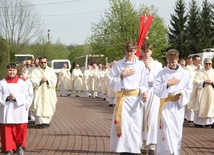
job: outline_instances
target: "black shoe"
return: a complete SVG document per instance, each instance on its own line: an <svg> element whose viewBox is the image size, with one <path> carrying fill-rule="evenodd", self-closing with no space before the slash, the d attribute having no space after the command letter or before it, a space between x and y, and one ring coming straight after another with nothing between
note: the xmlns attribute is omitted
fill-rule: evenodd
<svg viewBox="0 0 214 155"><path fill-rule="evenodd" d="M45 128L42 124L36 124L36 126L35 124L36 128L40 129Z"/></svg>
<svg viewBox="0 0 214 155"><path fill-rule="evenodd" d="M104 102L106 99L107 98L103 98Z"/></svg>
<svg viewBox="0 0 214 155"><path fill-rule="evenodd" d="M155 150L149 150L148 155L155 155Z"/></svg>
<svg viewBox="0 0 214 155"><path fill-rule="evenodd" d="M76 95L76 97L81 97L78 95Z"/></svg>
<svg viewBox="0 0 214 155"><path fill-rule="evenodd" d="M148 149L141 149L141 154L143 155L147 155L148 153Z"/></svg>
<svg viewBox="0 0 214 155"><path fill-rule="evenodd" d="M203 128L205 126L201 125L195 124L193 125L197 128Z"/></svg>
<svg viewBox="0 0 214 155"><path fill-rule="evenodd" d="M88 96L91 97L91 95Z"/></svg>
<svg viewBox="0 0 214 155"><path fill-rule="evenodd" d="M214 122L211 126L211 128L214 128Z"/></svg>
<svg viewBox="0 0 214 155"><path fill-rule="evenodd" d="M70 96L72 94L69 94L66 96Z"/></svg>
<svg viewBox="0 0 214 155"><path fill-rule="evenodd" d="M43 124L41 125L45 128L46 127L50 127L50 124Z"/></svg>
<svg viewBox="0 0 214 155"><path fill-rule="evenodd" d="M212 126L210 125L204 125L204 128L208 128Z"/></svg>
<svg viewBox="0 0 214 155"><path fill-rule="evenodd" d="M193 123L193 121L186 121L189 123Z"/></svg>

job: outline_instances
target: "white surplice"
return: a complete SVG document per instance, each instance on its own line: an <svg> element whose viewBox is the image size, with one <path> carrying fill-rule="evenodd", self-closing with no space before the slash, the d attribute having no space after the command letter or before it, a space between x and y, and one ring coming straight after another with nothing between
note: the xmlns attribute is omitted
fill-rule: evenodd
<svg viewBox="0 0 214 155"><path fill-rule="evenodd" d="M148 82L149 89L148 92L148 100L146 105L145 106L145 110L146 112L144 116L146 117L145 119L147 123L146 125L148 126L148 131L145 131L144 135L143 133L143 140L146 140L146 143L147 145L152 144L157 144L158 120L158 112L160 104L160 98L154 94L153 85L154 79L158 72L162 70L162 65L160 62L156 61L151 58L151 61L149 62L150 70L150 72L147 67L146 71Z"/></svg>
<svg viewBox="0 0 214 155"><path fill-rule="evenodd" d="M6 83L8 82L4 79L3 78L0 82L0 123L5 124L17 124L28 123L28 114L29 108L32 103L33 95L33 88L31 83L29 80L25 81L25 82L21 79L18 80L18 83ZM11 92L15 97L16 101L6 101L7 96L8 97Z"/></svg>
<svg viewBox="0 0 214 155"><path fill-rule="evenodd" d="M122 107L122 117L121 122L122 136L120 137L117 136L116 129L114 122L114 113L113 115L111 131L110 138L110 150L114 152L120 152L139 153L142 146L142 103L142 98L141 94L146 91L147 93L148 87L146 76L146 69L144 64L135 57L135 62L126 62L125 58L121 60L116 62L114 66L113 66L109 75L109 83L112 90L116 92L123 90L121 89L127 90L131 90L140 89L140 95L138 96L124 96L124 99ZM128 67L135 70L135 74L130 76L124 77L125 78L121 81L120 75L123 71L125 67Z"/></svg>
<svg viewBox="0 0 214 155"><path fill-rule="evenodd" d="M183 107L189 102L190 98L190 94L192 90L192 87L190 78L187 72L179 65L178 64L178 69L174 70L173 70L168 67L164 68L163 70L158 73L153 84L154 92L158 97L162 98L166 98L170 95L175 95L179 93L183 93L183 97L177 101L171 101L167 102L162 111L162 128L158 130L157 152L157 155L169 155L173 154L176 155L180 155L180 151L182 139L183 125L185 108ZM173 78L175 78L180 80L180 82L176 85L167 87L167 81Z"/></svg>

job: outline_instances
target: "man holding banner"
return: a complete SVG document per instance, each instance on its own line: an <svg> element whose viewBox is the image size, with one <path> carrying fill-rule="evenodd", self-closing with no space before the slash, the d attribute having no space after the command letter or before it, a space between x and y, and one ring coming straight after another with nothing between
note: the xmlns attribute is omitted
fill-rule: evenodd
<svg viewBox="0 0 214 155"><path fill-rule="evenodd" d="M148 83L148 99L147 103L144 108L145 108L144 114L143 116L145 121L142 123L144 123L143 127L143 146L142 150L143 152L147 152L147 146L149 146L149 150L148 155L155 155L155 151L157 142L158 119L158 113L160 101L160 98L155 95L154 92L153 84L155 77L156 76L158 72L162 70L162 64L159 62L153 59L151 56L153 52L152 49L152 45L149 43L145 41L142 46L141 50L142 50L143 61L146 67L146 72Z"/></svg>

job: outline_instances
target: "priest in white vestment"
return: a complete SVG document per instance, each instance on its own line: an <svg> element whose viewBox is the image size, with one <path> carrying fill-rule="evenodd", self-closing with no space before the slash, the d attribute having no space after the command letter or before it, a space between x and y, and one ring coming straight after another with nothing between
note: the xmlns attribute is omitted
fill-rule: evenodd
<svg viewBox="0 0 214 155"><path fill-rule="evenodd" d="M87 67L84 71L83 76L83 89L85 92L87 97L91 96L91 93L89 91L89 84L88 79L89 81L89 75L91 67L90 65L87 65Z"/></svg>
<svg viewBox="0 0 214 155"><path fill-rule="evenodd" d="M89 84L89 89L90 93L92 96L97 98L98 97L98 93L99 81L96 79L99 79L98 69L97 68L97 64L95 63L93 63L92 68L90 71L88 80ZM90 95L89 97L91 97Z"/></svg>
<svg viewBox="0 0 214 155"><path fill-rule="evenodd" d="M106 100L107 96L108 86L109 85L108 78L108 67L109 66L105 65L101 68L103 68L101 72L100 73L100 81L101 87L100 85L101 89L101 96L103 100Z"/></svg>
<svg viewBox="0 0 214 155"><path fill-rule="evenodd" d="M116 106L115 107L113 116L112 123L110 138L110 150L113 152L117 152L121 154L132 154L141 153L140 148L141 150L142 144L142 107L144 103L147 99L147 94L148 86L146 76L146 69L144 64L140 61L138 59L135 55L137 49L136 42L131 41L126 44L124 50L126 55L123 59L116 62L114 66L113 66L109 75L109 84L113 91L117 92Z"/></svg>
<svg viewBox="0 0 214 155"><path fill-rule="evenodd" d="M116 103L115 104L116 100L115 102L116 92L115 93L109 85L108 86L108 91L107 92L108 96L107 94L108 98L107 99L109 103L109 107L114 107ZM109 72L110 73L113 66L116 62L117 61L113 61L112 63L111 61L108 71L107 75L108 74L109 76ZM109 84L109 79L107 80L108 82Z"/></svg>
<svg viewBox="0 0 214 155"><path fill-rule="evenodd" d="M155 154L155 151L157 143L158 122L158 113L160 101L160 98L154 94L153 84L155 76L156 76L158 72L162 70L162 64L159 62L153 59L151 56L153 52L152 50L152 46L150 43L146 42L144 42L141 49L142 51L143 61L146 67L146 72L148 83L149 90L148 91L148 99L147 103L143 109L144 111L144 118L143 118L145 123L143 131L144 131L143 138L143 146L142 150L145 152L147 152L147 147L145 146L149 146L148 149L149 149L148 154L148 155L152 155Z"/></svg>
<svg viewBox="0 0 214 155"><path fill-rule="evenodd" d="M78 64L76 64L76 65L72 72L71 76L73 88L73 91L76 97L79 97L79 93L82 89L83 91L83 87L82 83L83 83L82 77L83 79L83 74L81 70L80 69Z"/></svg>
<svg viewBox="0 0 214 155"><path fill-rule="evenodd" d="M179 56L179 52L175 49L171 49L166 53L167 67L158 73L153 84L154 92L161 100L160 104L158 120L159 125L157 141L157 155L180 155L180 151L181 147L182 139L183 126L185 110L185 105L189 102L190 98L190 94L192 90L191 80L188 74L178 63Z"/></svg>
<svg viewBox="0 0 214 155"><path fill-rule="evenodd" d="M67 69L67 64L63 64L63 67L60 72L58 80L58 85L60 88L60 96L66 97L64 96L69 96L72 94L68 91L71 89L71 81L70 72L68 68Z"/></svg>
<svg viewBox="0 0 214 155"><path fill-rule="evenodd" d="M53 116L56 110L56 105L57 101L56 90L55 90L57 82L57 77L53 69L47 66L47 60L45 56L39 58L39 63L40 65L32 71L32 76L31 81L33 85L34 89L34 107L35 121L36 127L41 128L49 127Z"/></svg>
<svg viewBox="0 0 214 155"><path fill-rule="evenodd" d="M203 68L204 67L200 65L201 60L199 55L194 55L192 58L192 62L194 62L190 65L187 65L185 68L188 72L190 76L192 87L193 85L194 79L197 72L199 70ZM190 105L194 104L194 99L195 95L194 95L196 90L194 88L193 90L190 97L190 101L186 106L185 115L185 119L190 122L193 122L194 120L194 112L192 108L191 109Z"/></svg>
<svg viewBox="0 0 214 155"><path fill-rule="evenodd" d="M101 88L102 90L101 86L102 88L101 84L102 80L101 78L103 69L103 65L101 64L99 64L98 67L98 76L96 76L95 80L96 80L98 85L97 86L97 96L98 98L102 98L102 91Z"/></svg>
<svg viewBox="0 0 214 155"><path fill-rule="evenodd" d="M198 71L194 79L194 87L196 87L196 90L194 94L195 97L194 104L192 104L193 108L195 112L195 116L194 121L196 127L208 127L213 125L214 121L214 71L212 67L212 60L209 58L205 58L204 61L204 68Z"/></svg>

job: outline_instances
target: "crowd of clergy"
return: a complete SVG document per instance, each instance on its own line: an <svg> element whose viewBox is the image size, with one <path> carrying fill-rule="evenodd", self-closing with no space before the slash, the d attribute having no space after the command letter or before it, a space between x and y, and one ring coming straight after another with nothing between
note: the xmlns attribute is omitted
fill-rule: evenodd
<svg viewBox="0 0 214 155"><path fill-rule="evenodd" d="M200 56L196 55L188 57L187 61L183 59L179 59L179 52L173 48L166 53L167 64L163 67L161 63L152 58L152 45L147 42L142 45L141 52L143 59L139 60L135 54L137 50L134 42L128 42L124 50L126 54L123 59L106 64L98 64L94 63L87 66L83 72L77 63L71 72L64 63L58 76L51 68L47 66L47 58L43 56L38 59L32 60L27 60L22 64L17 65L13 63L9 63L7 67L8 76L0 81L0 122L0 126L2 149L7 155L11 155L16 151L19 155L23 155L26 147L26 139L27 123L31 121L35 122L35 128L45 128L50 127L51 121L55 111L57 102L56 89L59 89L61 97L68 97L72 95L76 97L81 97L80 92L84 92L86 97L91 97L107 101L109 106L114 108L110 138L110 151L126 155L145 153L149 155L179 155L181 146L184 121L194 124L195 127L206 128L214 128L214 70L212 67L212 60L209 58L205 58L201 66Z"/></svg>
<svg viewBox="0 0 214 155"><path fill-rule="evenodd" d="M208 58L205 58L203 62L203 67L201 64L201 59L199 55L196 55L188 57L187 61L187 65L186 66L186 61L182 59L179 62L183 68L187 71L190 77L193 90L192 90L189 103L185 106L186 110L185 111L185 121L187 121L191 123L194 123L194 126L197 127L203 128L203 127L207 128L211 127L214 128L214 75L214 71L212 67L212 59Z"/></svg>
<svg viewBox="0 0 214 155"><path fill-rule="evenodd" d="M112 67L116 61L112 61L109 65L105 64L98 64L94 63L90 65L87 65L86 69L83 72L80 68L79 64L76 64L74 69L70 72L66 64L64 64L62 69L60 73L59 72L58 88L60 88L60 96L65 97L74 94L75 97L80 97L79 92L84 91L86 96L88 97L92 97L101 99L105 100L109 102L109 106L111 107L115 106L115 93L109 86L109 80L108 76L110 71Z"/></svg>

